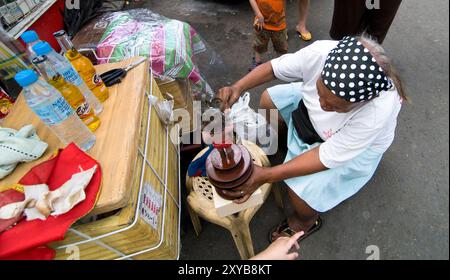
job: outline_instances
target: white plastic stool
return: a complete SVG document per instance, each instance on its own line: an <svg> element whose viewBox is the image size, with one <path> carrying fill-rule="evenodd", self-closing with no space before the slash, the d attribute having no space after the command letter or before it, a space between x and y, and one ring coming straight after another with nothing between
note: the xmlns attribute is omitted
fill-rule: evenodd
<svg viewBox="0 0 450 280"><path fill-rule="evenodd" d="M186 176L186 184L189 194L187 198L188 206L188 210L197 236L199 236L201 229L201 225L199 216L210 222L221 226L227 229L231 232L237 248L242 259L248 259L254 256L254 250L249 225L250 221L262 205L257 206L226 217L220 217L216 212L213 200L212 186L206 177L192 177ZM256 165L268 167L270 163L267 157L261 149L256 144L246 141L243 144L250 152ZM282 196L279 188L272 188L272 184L266 184L260 187L263 193L264 202L272 189L277 206L283 208ZM194 160L202 156L208 150L206 148L198 154Z"/></svg>

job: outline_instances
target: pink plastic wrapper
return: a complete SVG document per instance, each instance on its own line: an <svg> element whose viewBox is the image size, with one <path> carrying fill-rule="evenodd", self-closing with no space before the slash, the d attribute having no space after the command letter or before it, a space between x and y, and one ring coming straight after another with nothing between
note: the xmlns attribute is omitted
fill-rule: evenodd
<svg viewBox="0 0 450 280"><path fill-rule="evenodd" d="M168 19L147 9L131 10L111 13L104 16L89 25L91 35L89 41L98 40L95 46L99 64L117 62L130 57L141 56L150 58L153 75L162 80L173 79L189 79L192 85L192 95L195 100L210 100L214 94L211 88L201 74L194 57L198 54L206 51L206 46L199 34L187 23L176 20ZM79 48L84 46L76 42L81 41L89 36L83 34L83 29L78 37L85 37L81 39L73 39ZM85 46L90 47L84 42Z"/></svg>

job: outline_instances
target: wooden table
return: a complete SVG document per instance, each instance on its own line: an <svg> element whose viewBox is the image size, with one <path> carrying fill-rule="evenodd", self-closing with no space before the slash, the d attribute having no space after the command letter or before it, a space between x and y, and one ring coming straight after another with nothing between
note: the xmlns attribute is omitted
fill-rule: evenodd
<svg viewBox="0 0 450 280"><path fill-rule="evenodd" d="M126 206L130 198L131 186L133 171L137 157L137 151L143 108L146 85L149 78L149 63L145 62L129 72L127 76L122 83L109 88L110 97L104 104L104 110L99 116L102 122L100 128L95 132L96 142L94 147L87 152L100 163L103 172L101 192L96 206L90 215L105 213ZM32 162L19 164L13 173L0 181L0 188L17 183L32 167L50 158L56 150L63 147L62 143L40 120L27 106L21 95L16 102L11 112L2 125L17 130L28 124L33 124L37 130L37 134L41 139L49 144L49 148L40 159ZM138 58L132 58L119 63L100 65L96 66L99 74L118 67L124 67Z"/></svg>

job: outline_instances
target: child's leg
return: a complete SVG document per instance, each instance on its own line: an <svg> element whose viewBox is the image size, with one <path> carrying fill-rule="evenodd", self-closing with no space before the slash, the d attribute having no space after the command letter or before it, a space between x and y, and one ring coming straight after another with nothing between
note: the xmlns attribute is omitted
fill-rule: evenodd
<svg viewBox="0 0 450 280"><path fill-rule="evenodd" d="M253 45L254 53L254 57L251 65L249 69L247 70L251 71L257 67L262 64L262 54L264 54L268 49L268 44L270 40L270 35L267 30L263 30L261 31L255 31L255 35Z"/></svg>
<svg viewBox="0 0 450 280"><path fill-rule="evenodd" d="M262 62L262 54L261 54L256 51L255 50L254 55L255 62L260 63Z"/></svg>
<svg viewBox="0 0 450 280"><path fill-rule="evenodd" d="M287 29L283 29L285 30L277 31L272 31L271 38L274 49L278 56L288 53Z"/></svg>
<svg viewBox="0 0 450 280"><path fill-rule="evenodd" d="M268 49L268 45L270 40L270 36L268 32L269 31L263 30L261 31L255 31L255 35L253 43L253 47L255 55L254 57L256 62L261 63L262 61L262 54L266 53Z"/></svg>

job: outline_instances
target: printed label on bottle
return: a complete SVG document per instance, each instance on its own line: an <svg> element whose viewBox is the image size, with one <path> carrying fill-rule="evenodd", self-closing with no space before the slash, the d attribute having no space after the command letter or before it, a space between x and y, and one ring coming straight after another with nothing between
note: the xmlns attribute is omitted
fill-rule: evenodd
<svg viewBox="0 0 450 280"><path fill-rule="evenodd" d="M92 90L97 86L94 81L96 80L95 75L96 75L94 70L91 71L81 72L80 73L80 74L82 78L88 86L90 90Z"/></svg>
<svg viewBox="0 0 450 280"><path fill-rule="evenodd" d="M85 103L81 103L76 109L76 112L79 117L83 119L84 118L90 117L90 116L92 113L91 109L88 103L87 102L83 102Z"/></svg>
<svg viewBox="0 0 450 280"><path fill-rule="evenodd" d="M61 96L54 100L50 100L50 101L33 108L34 112L38 115L43 122L50 126L58 125L74 114L72 109L65 99Z"/></svg>
<svg viewBox="0 0 450 280"><path fill-rule="evenodd" d="M93 83L98 86L101 85L102 81L99 75L95 74L94 73L93 79Z"/></svg>
<svg viewBox="0 0 450 280"><path fill-rule="evenodd" d="M85 125L89 126L91 124L95 121L95 116L90 106L87 102L82 102L84 103L79 104L76 109L75 111L79 118L83 121Z"/></svg>
<svg viewBox="0 0 450 280"><path fill-rule="evenodd" d="M81 78L74 68L70 67L61 72L63 76L66 81L75 85L76 86L81 86L82 84L82 80Z"/></svg>

